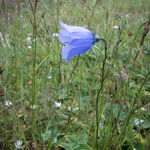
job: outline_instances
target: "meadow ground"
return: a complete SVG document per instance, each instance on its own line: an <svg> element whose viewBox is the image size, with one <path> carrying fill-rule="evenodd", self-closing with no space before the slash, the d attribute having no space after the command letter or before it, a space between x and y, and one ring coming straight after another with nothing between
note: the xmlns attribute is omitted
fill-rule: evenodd
<svg viewBox="0 0 150 150"><path fill-rule="evenodd" d="M34 1L30 0L28 1L16 1L16 5L10 5L5 1L1 2L1 6L0 11L1 15L0 22L0 149L5 150L23 149L26 150L50 150L55 149L78 150L150 150L150 86L149 82L150 64L150 34L148 33L150 26L150 16L149 12L150 4L149 0L55 0ZM82 55L71 58L68 65L61 57L61 46L57 36L59 32L60 28L58 21L60 18L66 23L70 25L76 25L89 28L95 34L97 34L104 38L106 42L100 41L94 45L94 47ZM105 44L107 44L107 54L106 49Z"/></svg>

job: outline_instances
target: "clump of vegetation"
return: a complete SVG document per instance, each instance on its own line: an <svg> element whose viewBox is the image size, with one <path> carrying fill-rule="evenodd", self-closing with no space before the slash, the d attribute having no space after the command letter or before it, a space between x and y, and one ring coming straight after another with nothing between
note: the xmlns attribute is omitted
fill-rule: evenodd
<svg viewBox="0 0 150 150"><path fill-rule="evenodd" d="M150 61L149 57L150 47L149 43L150 37L148 32L150 28L149 4L147 0L126 1L108 0L76 0L63 0L23 1L11 1L6 0L1 2L0 35L0 132L0 149L5 150L13 149L46 150L52 149L79 150L108 150L114 150L118 149L129 150L139 149L146 150L150 149L150 98L149 100L150 92L149 78L150 70L149 65ZM62 46L58 39L58 34L60 30L58 20L61 18L70 25L86 27L94 33L100 35L103 40L97 43L88 51L82 55L71 58L68 64L61 59L61 52Z"/></svg>

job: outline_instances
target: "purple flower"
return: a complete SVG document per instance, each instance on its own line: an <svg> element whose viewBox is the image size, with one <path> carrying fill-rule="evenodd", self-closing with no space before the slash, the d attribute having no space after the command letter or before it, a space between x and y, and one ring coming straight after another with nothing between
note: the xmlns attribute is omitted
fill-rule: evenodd
<svg viewBox="0 0 150 150"><path fill-rule="evenodd" d="M62 59L66 60L67 65L68 63L70 58L71 58L77 55L82 54L89 50L94 44L96 42L100 40L100 37L95 36L92 32L87 29L83 27L75 26L71 26L64 23L60 20L59 22L61 27L61 30L58 36L60 41L63 45L62 50Z"/></svg>

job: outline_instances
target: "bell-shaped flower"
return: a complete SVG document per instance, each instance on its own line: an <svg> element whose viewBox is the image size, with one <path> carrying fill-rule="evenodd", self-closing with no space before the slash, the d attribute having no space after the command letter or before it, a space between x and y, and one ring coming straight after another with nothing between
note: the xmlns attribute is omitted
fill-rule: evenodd
<svg viewBox="0 0 150 150"><path fill-rule="evenodd" d="M83 27L67 25L68 24L62 23L64 22L60 20L59 23L60 23L61 31L60 31L58 36L59 40L63 45L62 47L62 51L61 56L62 54L62 59L66 60L67 65L68 63L70 58L75 57L73 56L79 55L84 53L90 49L91 49L95 42L99 41L100 39L100 37L95 36L91 31Z"/></svg>

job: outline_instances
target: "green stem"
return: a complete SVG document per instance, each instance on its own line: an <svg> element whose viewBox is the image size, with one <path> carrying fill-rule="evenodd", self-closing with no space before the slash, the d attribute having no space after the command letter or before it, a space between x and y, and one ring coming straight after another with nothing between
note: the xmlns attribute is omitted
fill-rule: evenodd
<svg viewBox="0 0 150 150"><path fill-rule="evenodd" d="M113 46L112 54L112 58L116 58L118 49L121 42L122 41L121 38L122 31L120 27L119 26L118 33L118 38L116 43L114 47Z"/></svg>
<svg viewBox="0 0 150 150"><path fill-rule="evenodd" d="M67 89L67 94L68 98L69 98L68 94L69 96L69 90L70 82L72 79L72 77L76 68L78 64L80 55L78 55L77 59L74 65L73 64L73 68L71 72L68 80Z"/></svg>
<svg viewBox="0 0 150 150"><path fill-rule="evenodd" d="M32 124L31 122L32 128L32 136L35 142L36 140L36 135L35 137L36 131L35 110L33 107L35 104L36 106L36 50L37 52L36 48L37 50L36 44L37 46L36 42L37 32L36 14L37 4L37 0L36 0L34 4L32 4L31 0L29 0L30 5L32 12L33 16L33 20L32 25L33 30L32 37L33 35L32 42L32 72L33 70L32 77L32 98L31 102L32 114Z"/></svg>
<svg viewBox="0 0 150 150"><path fill-rule="evenodd" d="M103 39L101 39L105 46L105 55L103 60L102 73L100 85L100 89L98 91L96 98L96 150L99 150L98 137L99 139L98 135L99 131L99 97L103 89L104 82L105 78L104 79L105 68L107 57L107 44L105 40Z"/></svg>
<svg viewBox="0 0 150 150"><path fill-rule="evenodd" d="M141 28L148 22L145 22L143 23L139 26L137 31L134 37L133 41L131 45L131 48L129 50L129 59L130 61L132 50L136 40Z"/></svg>
<svg viewBox="0 0 150 150"><path fill-rule="evenodd" d="M88 21L88 27L90 28L92 18L96 9L96 8L98 1L99 0L96 0L92 10L91 13L91 14Z"/></svg>

